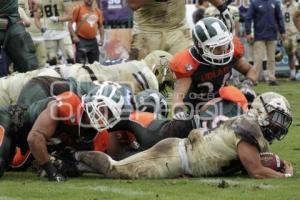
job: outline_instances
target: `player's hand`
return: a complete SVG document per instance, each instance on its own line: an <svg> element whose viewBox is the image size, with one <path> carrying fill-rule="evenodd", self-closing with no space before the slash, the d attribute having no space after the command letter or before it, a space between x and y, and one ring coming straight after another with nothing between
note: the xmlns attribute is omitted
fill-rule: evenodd
<svg viewBox="0 0 300 200"><path fill-rule="evenodd" d="M48 19L50 20L54 23L60 22L59 21L59 17L55 16L52 16Z"/></svg>
<svg viewBox="0 0 300 200"><path fill-rule="evenodd" d="M253 44L254 40L253 36L251 34L247 34L249 35L246 35L247 42L250 44Z"/></svg>
<svg viewBox="0 0 300 200"><path fill-rule="evenodd" d="M100 40L98 43L99 46L103 46L104 43L103 40Z"/></svg>
<svg viewBox="0 0 300 200"><path fill-rule="evenodd" d="M253 101L256 96L256 92L253 90L254 84L251 79L245 79L242 83L240 89L243 94L244 94L247 99L249 103L253 102Z"/></svg>
<svg viewBox="0 0 300 200"><path fill-rule="evenodd" d="M282 33L284 34L281 34L281 37L282 41L286 41L288 38L286 33Z"/></svg>
<svg viewBox="0 0 300 200"><path fill-rule="evenodd" d="M293 168L292 164L284 160L283 161L284 165L283 169L283 173L286 174L291 174L289 175L293 176Z"/></svg>
<svg viewBox="0 0 300 200"><path fill-rule="evenodd" d="M78 36L75 35L72 37L73 43L78 43L80 40Z"/></svg>

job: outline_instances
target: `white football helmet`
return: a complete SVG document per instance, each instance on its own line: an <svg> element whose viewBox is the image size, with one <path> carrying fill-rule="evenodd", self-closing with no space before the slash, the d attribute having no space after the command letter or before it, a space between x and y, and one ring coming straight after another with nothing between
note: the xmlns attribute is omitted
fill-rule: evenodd
<svg viewBox="0 0 300 200"><path fill-rule="evenodd" d="M234 52L234 45L232 40L233 38L232 33L230 33L224 23L220 20L216 18L212 17L208 17L202 19L197 22L192 32L192 36L195 48L198 54L206 62L215 65L223 65L227 64L232 60Z"/></svg>
<svg viewBox="0 0 300 200"><path fill-rule="evenodd" d="M276 137L277 140L281 140L285 137L288 132L288 129L292 122L292 117L291 112L290 105L286 98L278 93L272 92L266 92L256 97L251 105L251 109L250 109L248 114L256 117L260 126L262 129L265 138L271 143Z"/></svg>
<svg viewBox="0 0 300 200"><path fill-rule="evenodd" d="M119 90L122 87L119 84L112 82L107 81L100 84L92 90L87 94L82 97L82 102L84 110L87 114L90 120L90 124L99 132L112 127L118 123L121 119L122 109L124 105L124 99Z"/></svg>

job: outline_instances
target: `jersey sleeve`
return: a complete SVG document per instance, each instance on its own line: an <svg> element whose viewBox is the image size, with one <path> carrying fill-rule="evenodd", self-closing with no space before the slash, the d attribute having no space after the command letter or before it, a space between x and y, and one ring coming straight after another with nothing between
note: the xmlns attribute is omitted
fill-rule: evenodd
<svg viewBox="0 0 300 200"><path fill-rule="evenodd" d="M236 121L236 122L233 126L234 132L238 139L236 145L241 141L244 141L250 144L255 146L259 152L261 152L268 151L269 147L268 143L265 138L264 140L263 134L261 131L260 127L256 121L247 117L241 117L240 120Z"/></svg>
<svg viewBox="0 0 300 200"><path fill-rule="evenodd" d="M239 38L240 37L235 36L233 37L234 51L234 57L237 59L239 59L243 57L244 55L245 49L244 51L244 46L241 42Z"/></svg>
<svg viewBox="0 0 300 200"><path fill-rule="evenodd" d="M57 109L58 114L58 118L68 125L78 125L80 122L81 116L83 112L83 109L81 104L81 100L75 93L71 92L68 91L61 94L56 97L57 105L58 111Z"/></svg>
<svg viewBox="0 0 300 200"><path fill-rule="evenodd" d="M175 79L177 79L191 77L194 72L196 71L199 66L199 64L190 54L188 49L185 49L185 50L181 52L176 54L170 62L170 69L172 72Z"/></svg>

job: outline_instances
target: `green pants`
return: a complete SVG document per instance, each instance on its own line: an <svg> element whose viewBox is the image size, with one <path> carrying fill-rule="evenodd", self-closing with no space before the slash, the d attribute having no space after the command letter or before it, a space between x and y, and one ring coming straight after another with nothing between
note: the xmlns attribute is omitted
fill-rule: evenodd
<svg viewBox="0 0 300 200"><path fill-rule="evenodd" d="M35 48L31 37L28 32L26 32L24 25L19 23L13 23L15 24L10 24L8 30L0 30L0 43L3 47L4 45L4 50L10 58L15 65L15 70L21 72L31 71L32 70L37 69L38 65L37 59L35 55Z"/></svg>

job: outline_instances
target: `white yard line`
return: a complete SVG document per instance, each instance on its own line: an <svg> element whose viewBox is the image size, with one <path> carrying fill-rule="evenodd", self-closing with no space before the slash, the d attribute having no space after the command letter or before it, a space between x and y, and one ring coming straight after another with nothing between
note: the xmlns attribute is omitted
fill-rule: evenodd
<svg viewBox="0 0 300 200"><path fill-rule="evenodd" d="M121 188L109 186L97 185L99 186L92 187L94 186L79 187L75 187L73 186L69 187L70 189L83 190L97 191L102 192L107 192L119 194L131 196L141 196L148 195L152 195L155 193L140 191L142 190L133 190L126 188Z"/></svg>

